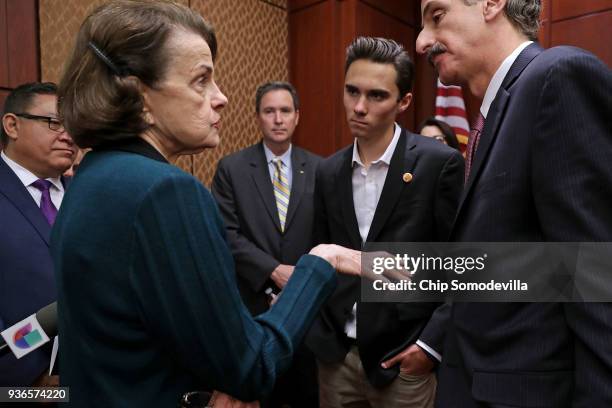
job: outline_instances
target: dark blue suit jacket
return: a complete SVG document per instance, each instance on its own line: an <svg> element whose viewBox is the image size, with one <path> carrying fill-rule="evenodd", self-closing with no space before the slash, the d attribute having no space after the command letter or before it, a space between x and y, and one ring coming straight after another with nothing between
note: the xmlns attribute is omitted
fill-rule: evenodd
<svg viewBox="0 0 612 408"><path fill-rule="evenodd" d="M261 314L269 308L268 300L265 291L269 287L278 292L278 288L270 278L270 274L281 263L294 266L300 256L311 250L314 212L313 198L316 168L320 160L319 157L294 145L292 149L293 179L286 222L284 232L281 232L275 198L262 142L220 159L211 190L218 204L227 229L228 241L235 261L239 287L243 300L253 315Z"/></svg>
<svg viewBox="0 0 612 408"><path fill-rule="evenodd" d="M521 53L510 69L490 109L452 233L451 240L471 242L534 241L573 242L612 241L612 131L610 117L612 110L612 75L610 69L590 53L571 47L558 47L545 50L533 43ZM443 363L440 371L437 406L442 407L609 407L612 401L612 304L582 303L498 303L494 304L454 303Z"/></svg>
<svg viewBox="0 0 612 408"><path fill-rule="evenodd" d="M50 226L32 197L16 175L4 161L0 158L0 331L1 331L37 311L42 307L56 300L56 286L49 246ZM49 347L44 347L18 360L11 354L0 358L0 386L11 385L30 385L49 365Z"/></svg>

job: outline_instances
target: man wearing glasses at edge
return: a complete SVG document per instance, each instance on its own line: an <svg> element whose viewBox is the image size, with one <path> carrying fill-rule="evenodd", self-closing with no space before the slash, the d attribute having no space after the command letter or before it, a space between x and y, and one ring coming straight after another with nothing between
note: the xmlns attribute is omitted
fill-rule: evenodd
<svg viewBox="0 0 612 408"><path fill-rule="evenodd" d="M66 185L62 173L71 166L76 156L77 148L57 118L57 89L54 83L28 83L18 87L9 94L5 102L0 131L0 144L3 148L0 157L0 332L56 300L56 286L49 246L50 231L63 198ZM50 343L18 360L10 353L0 358L0 386L58 386L58 376L48 376L51 348Z"/></svg>

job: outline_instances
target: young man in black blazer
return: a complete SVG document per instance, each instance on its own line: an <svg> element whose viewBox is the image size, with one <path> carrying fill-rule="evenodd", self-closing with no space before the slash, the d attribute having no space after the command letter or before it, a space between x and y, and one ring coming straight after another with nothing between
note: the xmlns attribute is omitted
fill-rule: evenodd
<svg viewBox="0 0 612 408"><path fill-rule="evenodd" d="M317 173L315 200L315 239L317 243L333 243L360 250L365 242L383 242L446 241L453 221L463 183L463 159L459 152L432 139L411 133L395 123L396 116L410 107L413 64L401 46L392 40L360 37L348 47L345 69L344 103L349 127L355 142L322 162ZM436 385L432 369L440 358L444 329L443 313L432 316L439 304L360 303L360 285L358 279L340 277L338 287L311 328L306 341L318 359L321 407L432 407Z"/></svg>

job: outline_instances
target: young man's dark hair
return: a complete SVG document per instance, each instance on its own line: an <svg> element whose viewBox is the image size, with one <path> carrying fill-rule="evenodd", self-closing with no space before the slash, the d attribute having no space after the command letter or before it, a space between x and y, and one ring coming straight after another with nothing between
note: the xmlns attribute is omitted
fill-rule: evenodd
<svg viewBox="0 0 612 408"><path fill-rule="evenodd" d="M345 68L345 75L351 64L357 60L364 59L379 63L384 63L393 64L397 73L396 84L399 90L399 99L411 91L414 73L414 66L408 54L401 45L391 39L368 37L358 37L351 43L347 49Z"/></svg>
<svg viewBox="0 0 612 408"><path fill-rule="evenodd" d="M278 90L285 90L289 92L292 98L295 110L298 111L299 109L299 98L296 90L293 85L287 82L275 81L271 81L263 84L258 87L256 91L256 112L259 113L262 99L264 95L271 91Z"/></svg>
<svg viewBox="0 0 612 408"><path fill-rule="evenodd" d="M57 95L57 85L51 82L34 82L23 84L11 91L5 101L1 117L8 113L26 113L27 109L30 108L31 103L35 96L40 95ZM6 146L8 140L8 136L5 131L3 126L0 126L0 146Z"/></svg>

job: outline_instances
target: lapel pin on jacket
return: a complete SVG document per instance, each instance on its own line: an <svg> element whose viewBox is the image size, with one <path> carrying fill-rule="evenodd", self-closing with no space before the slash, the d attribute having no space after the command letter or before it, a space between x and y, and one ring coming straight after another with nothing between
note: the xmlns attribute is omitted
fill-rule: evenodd
<svg viewBox="0 0 612 408"><path fill-rule="evenodd" d="M402 178L405 183L409 183L413 180L413 176L412 173L408 172L407 172L403 174Z"/></svg>

